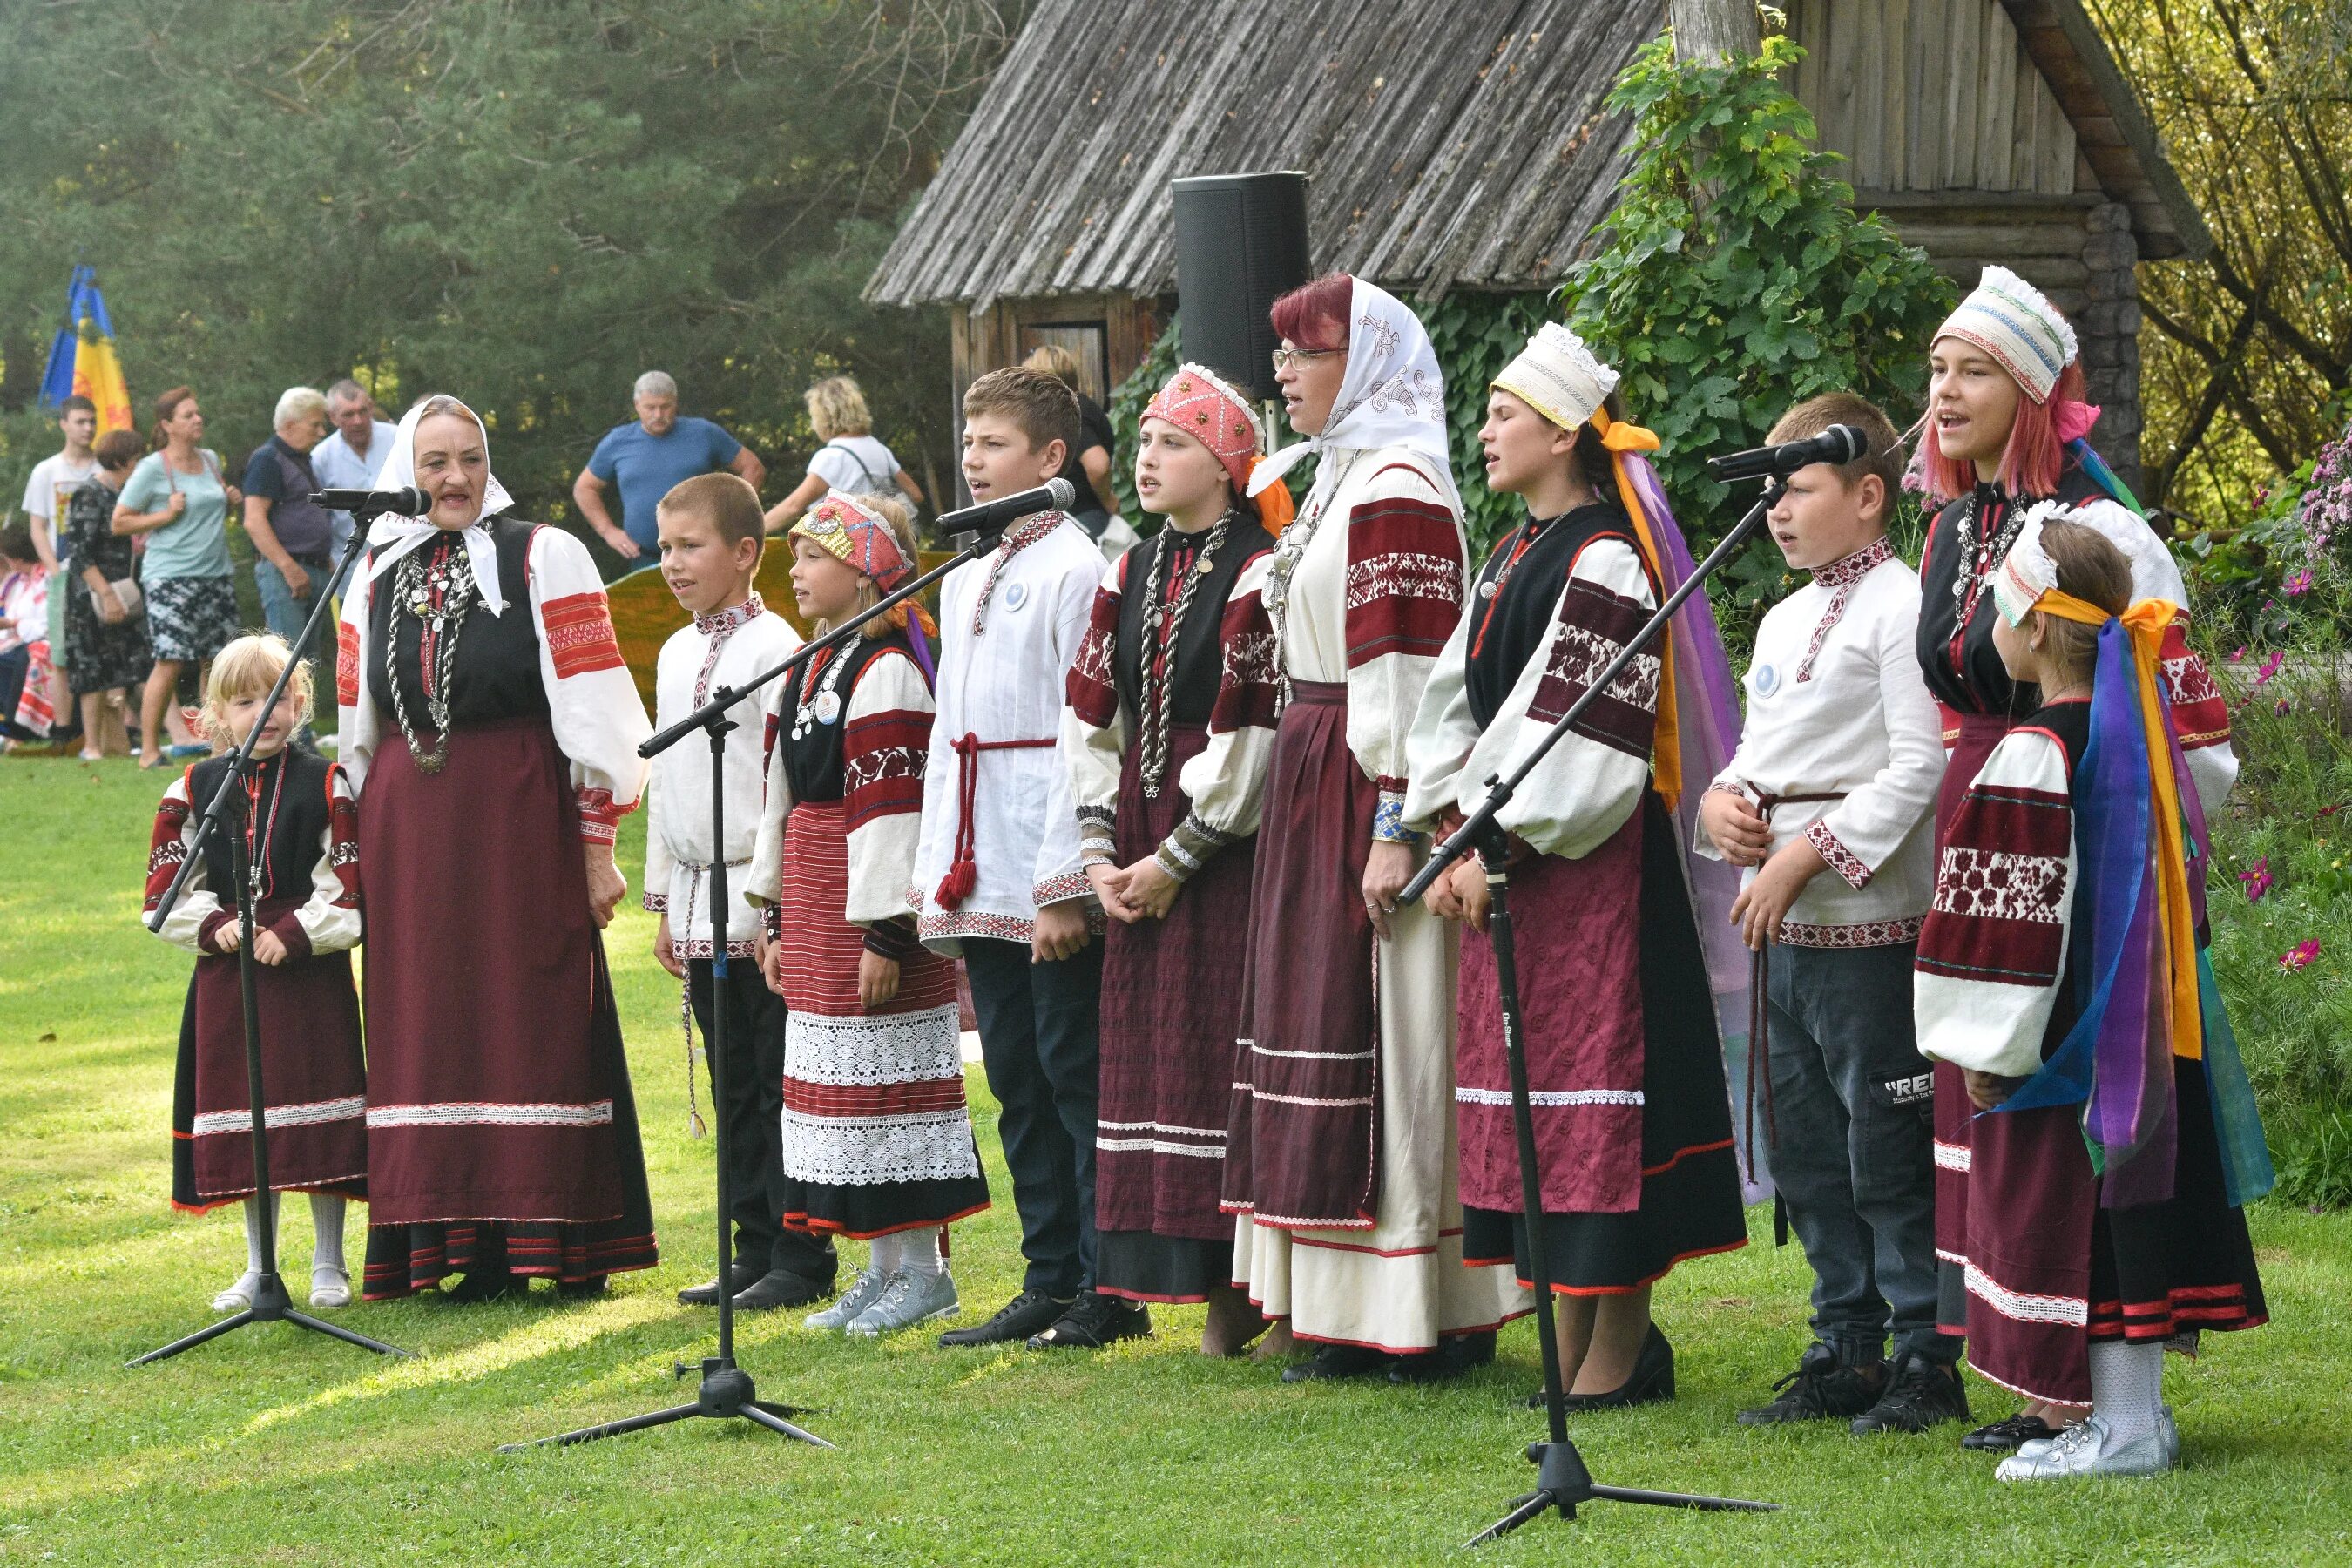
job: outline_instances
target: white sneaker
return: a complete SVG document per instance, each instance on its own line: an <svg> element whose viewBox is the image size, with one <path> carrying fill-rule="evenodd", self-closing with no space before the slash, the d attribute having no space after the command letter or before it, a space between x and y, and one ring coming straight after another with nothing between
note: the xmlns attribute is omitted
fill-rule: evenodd
<svg viewBox="0 0 2352 1568"><path fill-rule="evenodd" d="M2162 1436L2169 1468L2179 1468L2181 1462L2181 1446L2179 1434L2171 1405L2163 1405L2160 1411L2159 1432Z"/></svg>
<svg viewBox="0 0 2352 1568"><path fill-rule="evenodd" d="M313 1267L309 1304L315 1309L329 1310L349 1307L353 1300L347 1271L341 1268Z"/></svg>
<svg viewBox="0 0 2352 1568"><path fill-rule="evenodd" d="M930 1320L951 1316L960 1311L960 1299L950 1274L943 1268L934 1273L893 1272L875 1303L846 1325L846 1332L852 1336L873 1337L902 1330Z"/></svg>
<svg viewBox="0 0 2352 1568"><path fill-rule="evenodd" d="M2092 1476L2151 1476L2171 1469L2177 1460L2168 1447L2161 1425L2127 1442L2116 1441L2105 1420L2095 1414L2054 1440L2042 1453L2029 1458L2022 1450L2002 1462L1995 1473L1998 1480L2019 1481Z"/></svg>
<svg viewBox="0 0 2352 1568"><path fill-rule="evenodd" d="M803 1326L810 1329L835 1331L844 1329L877 1300L891 1277L883 1271L869 1268L857 1270L851 1283L830 1306L803 1317Z"/></svg>
<svg viewBox="0 0 2352 1568"><path fill-rule="evenodd" d="M231 1313L245 1310L252 1306L253 1295L260 1278L257 1271L248 1270L214 1298L212 1307L215 1312Z"/></svg>

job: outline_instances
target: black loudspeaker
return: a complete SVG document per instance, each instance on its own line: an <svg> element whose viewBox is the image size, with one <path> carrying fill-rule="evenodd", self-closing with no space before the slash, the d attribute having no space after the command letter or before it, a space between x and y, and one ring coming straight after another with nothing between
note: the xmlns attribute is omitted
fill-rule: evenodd
<svg viewBox="0 0 2352 1568"><path fill-rule="evenodd" d="M1267 318L1273 300L1309 280L1306 175L1302 171L1187 177L1172 181L1181 357L1213 370L1258 400L1279 398L1270 358L1279 341Z"/></svg>

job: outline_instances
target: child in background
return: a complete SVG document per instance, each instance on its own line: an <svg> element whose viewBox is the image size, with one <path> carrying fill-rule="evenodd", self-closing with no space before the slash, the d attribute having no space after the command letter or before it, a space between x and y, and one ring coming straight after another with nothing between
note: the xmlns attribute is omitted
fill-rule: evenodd
<svg viewBox="0 0 2352 1568"><path fill-rule="evenodd" d="M237 637L213 660L201 726L216 749L235 749L259 725L243 821L222 826L247 834L255 898L254 950L272 1189L266 1202L255 1190L238 950L243 937L227 832L216 829L158 936L199 955L189 986L178 1052L173 1131L173 1207L192 1214L243 1201L248 1252L246 1271L213 1300L217 1312L249 1308L261 1273L265 1224L275 1233L278 1192L310 1192L314 1230L310 1306L342 1308L352 1300L343 1250L345 1197L366 1197L366 1103L359 1011L349 952L362 941L356 812L342 769L287 743L312 711L310 668L301 666L276 708L264 710L266 697L292 655L275 635ZM192 766L165 790L153 828L144 910L151 915L189 854L201 812L219 787L232 759L218 754Z"/></svg>
<svg viewBox="0 0 2352 1568"><path fill-rule="evenodd" d="M686 984L688 1004L707 1041L717 1006L728 1009L726 1079L712 1081L715 1114L727 1118L734 1245L730 1278L681 1289L682 1304L714 1306L723 1287L740 1310L766 1310L803 1305L831 1293L838 1264L829 1241L784 1230L780 1217L790 1205L781 1161L780 1122L786 1028L783 1005L764 983L757 961L758 915L741 895L760 827L767 752L761 735L763 691L729 709L735 728L726 752L726 862L730 887L722 966L711 933L711 752L698 738L676 744L653 760L644 905L660 916L654 944L657 963ZM658 560L666 583L693 619L666 642L656 665L656 727L667 727L700 706L719 686L741 684L775 665L801 645L790 624L768 610L752 587L761 553L761 513L756 491L737 474L719 473L693 477L670 489L656 507Z"/></svg>
<svg viewBox="0 0 2352 1568"><path fill-rule="evenodd" d="M961 1301L941 1254L945 1226L989 1205L966 1104L953 964L918 942L909 900L933 713L929 668L937 628L911 604L870 617L865 612L915 573L916 545L908 512L894 498L833 493L803 517L793 530L794 599L818 630L856 624L857 637L809 661L776 687L771 704L768 795L749 895L772 907L773 942L763 963L791 1010L782 1092L783 1164L794 1194L784 1222L798 1232L869 1239L872 1262L833 1306L806 1319L807 1326L871 1337L955 1313Z"/></svg>
<svg viewBox="0 0 2352 1568"><path fill-rule="evenodd" d="M1931 810L1945 767L1939 721L1913 651L1920 589L1885 536L1902 468L1896 433L1880 409L1843 392L1813 398L1787 412L1767 439L1794 442L1846 424L1869 437L1865 456L1846 465L1813 464L1790 476L1768 523L1791 570L1812 574L1763 617L1747 679L1747 716L1740 747L1700 805L1707 850L1751 870L1731 914L1754 954L1759 1024L1749 1051L1766 1079L1763 1115L1771 1173L1814 1273L1812 1342L1770 1403L1739 1413L1743 1426L1838 1418L1858 1432L1916 1429L1967 1415L1956 1337L1937 1331L1931 1077L1920 1064L1910 1024L1911 965L1933 879Z"/></svg>
<svg viewBox="0 0 2352 1568"><path fill-rule="evenodd" d="M2166 600L2132 600L2133 568L2110 539L2053 500L2030 510L1993 577L1993 643L2009 680L2039 693L2037 711L2014 724L1969 782L1948 826L1917 956L1916 1024L1920 1052L1958 1069L1972 1107L1963 1256L1969 1362L1981 1374L2053 1411L2089 1404L2090 1415L2054 1436L2024 1441L1996 1472L2002 1481L2157 1473L2179 1465L2179 1436L2161 1395L2163 1350L2194 1351L2200 1331L2253 1328L2267 1316L2242 1205L2269 1190L2273 1176L2248 1083L2200 941L2209 846L2189 763L2172 738L2160 648L2179 611Z"/></svg>
<svg viewBox="0 0 2352 1568"><path fill-rule="evenodd" d="M46 705L50 665L47 612L47 574L39 561L29 527L14 523L0 531L0 750L47 734L46 721L37 728L18 722L21 705Z"/></svg>

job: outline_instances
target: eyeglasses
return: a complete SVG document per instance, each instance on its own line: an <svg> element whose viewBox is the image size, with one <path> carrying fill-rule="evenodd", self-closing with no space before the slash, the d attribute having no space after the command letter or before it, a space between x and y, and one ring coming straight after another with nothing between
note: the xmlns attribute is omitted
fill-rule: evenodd
<svg viewBox="0 0 2352 1568"><path fill-rule="evenodd" d="M1274 370L1278 374L1300 363L1344 353L1347 350L1302 350L1291 348L1278 348L1272 353L1271 360Z"/></svg>

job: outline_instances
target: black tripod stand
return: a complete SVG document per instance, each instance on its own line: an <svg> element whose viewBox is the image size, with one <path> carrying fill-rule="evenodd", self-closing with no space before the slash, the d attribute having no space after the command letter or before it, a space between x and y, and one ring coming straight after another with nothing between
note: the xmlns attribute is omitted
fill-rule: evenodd
<svg viewBox="0 0 2352 1568"><path fill-rule="evenodd" d="M228 836L241 936L238 959L251 1126L252 1164L257 1200L263 1205L262 1266L248 1308L125 1363L131 1367L168 1358L251 1323L284 1321L383 1354L400 1356L409 1352L296 1310L278 1273L274 1196L270 1184L263 1062L256 988L254 876L247 836L248 783L255 770L251 754L264 727L257 720L205 809L186 858L148 922L151 930L159 930L178 902L213 834L225 831ZM329 580L320 585L299 647L313 647L317 630L366 542L366 529L359 527ZM260 711L265 716L274 711L294 675L299 648L278 676Z"/></svg>
<svg viewBox="0 0 2352 1568"><path fill-rule="evenodd" d="M1004 523L983 529L954 558L894 591L849 623L813 640L767 670L738 686L722 686L699 708L639 745L639 755L651 759L699 729L708 736L711 759L711 822L716 858L711 867L709 903L714 982L709 1047L713 1083L728 1082L727 916L730 907L724 852L726 736L737 727L727 713L746 697L861 634L866 620L912 598L959 567L992 550ZM827 1448L837 1447L785 1419L806 1410L759 1400L751 1376L736 1363L733 1348L732 1198L728 1117L722 1106L715 1121L714 1157L717 1168L719 1353L699 1362L701 1378L697 1401L529 1442L500 1446L499 1452L516 1452L541 1445L572 1446L698 1416L745 1419L790 1437ZM691 1369L682 1361L674 1369L681 1379Z"/></svg>
<svg viewBox="0 0 2352 1568"><path fill-rule="evenodd" d="M1545 1254L1542 1198L1509 906L1508 843L1496 817L1537 765L1642 649L1664 632L1674 614L1750 535L1780 493L1777 481L1589 685L1510 776L1487 778L1488 797L1454 834L1436 846L1428 860L1400 895L1404 902L1419 899L1451 865L1467 852L1478 853L1490 893L1488 933L1496 965L1520 1174L1521 1197L1543 1372L1549 1439L1528 1445L1525 1457L1538 1467L1538 1488L1516 1500L1508 1514L1467 1542L1473 1546L1498 1538L1555 1508L1568 1520L1581 1503L1605 1500L1695 1510L1771 1511L1777 1504L1596 1484L1568 1433L1551 1284Z"/></svg>

